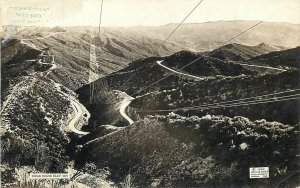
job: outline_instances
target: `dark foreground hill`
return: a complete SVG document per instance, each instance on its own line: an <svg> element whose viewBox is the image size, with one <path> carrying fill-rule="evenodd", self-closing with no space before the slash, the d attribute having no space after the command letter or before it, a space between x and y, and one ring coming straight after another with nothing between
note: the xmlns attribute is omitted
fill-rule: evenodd
<svg viewBox="0 0 300 188"><path fill-rule="evenodd" d="M122 180L130 173L131 181L136 187L233 187L250 186L275 187L285 185L288 179L288 187L297 185L298 166L297 151L298 128L274 122L268 122L264 120L249 121L247 118L241 117L230 118L222 116L212 116L208 115L200 118L196 116L188 117L171 114L166 116L148 116L123 130L109 136L97 139L83 147L77 154L78 165L84 161L92 161L99 167L108 166L112 173L111 178L117 182ZM249 180L249 168L255 166L270 166L270 179Z"/></svg>

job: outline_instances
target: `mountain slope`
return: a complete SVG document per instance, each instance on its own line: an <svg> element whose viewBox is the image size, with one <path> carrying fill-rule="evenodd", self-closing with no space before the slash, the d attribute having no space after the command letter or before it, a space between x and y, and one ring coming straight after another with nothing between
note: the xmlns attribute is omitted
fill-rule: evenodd
<svg viewBox="0 0 300 188"><path fill-rule="evenodd" d="M29 44L35 48L42 49L47 48L56 58L56 62L59 68L51 72L48 77L51 79L64 85L71 89L76 89L89 82L90 77L94 78L98 78L123 68L132 60L146 57L154 55L162 55L175 52L183 48L171 43L165 44L162 48L157 51L158 47L162 42L162 40L147 37L138 33L123 33L113 30L108 30L98 37L98 30L94 27L71 27L63 29L59 28L49 28L29 27L27 28L17 28L17 32L13 38L6 41L2 46L1 50L3 60L2 63L16 59L27 58L17 52L14 48L23 42ZM90 63L92 45L95 45L95 52L96 60L94 63ZM14 52L14 57L10 56Z"/></svg>
<svg viewBox="0 0 300 188"><path fill-rule="evenodd" d="M1 98L1 135L2 141L1 147L2 154L1 159L6 168L3 170L12 170L26 166L31 166L35 171L42 172L65 172L69 161L68 146L72 129L71 124L73 121L80 128L88 118L83 114L78 118L79 114L73 106L76 100L76 95L69 89L49 79L48 75L53 71L58 68L55 61L55 56L47 49L39 49L29 43L22 42L16 39L7 42L15 43L14 48L9 45L2 49L2 52L8 52L8 59L2 59L2 69L4 77L2 81L6 85L2 85ZM6 181L17 181L13 179L6 179Z"/></svg>
<svg viewBox="0 0 300 188"><path fill-rule="evenodd" d="M234 43L232 44L228 44L210 52L209 55L216 58L224 60L239 61L244 61L257 56L271 52L276 51L282 50L285 48L281 47L276 47L268 45L269 44L262 43L258 45L254 46L241 45L241 44Z"/></svg>
<svg viewBox="0 0 300 188"><path fill-rule="evenodd" d="M181 80L185 81L186 77L175 74L169 70L164 68L156 62L159 60L165 60L161 63L177 70L188 64L193 60L199 57L203 57L200 54L185 51L181 51L173 55L162 58L154 57L136 61L120 71L99 79L92 83L96 88L103 88L103 84L107 89L114 90L120 90L124 91L128 94L131 95L145 88L145 90L137 94L141 95L146 93L149 91L160 91L162 86L169 89L175 87ZM199 60L192 65L180 71L199 76L203 79L209 79L217 77L236 76L244 74L250 75L255 73L245 68L241 65L207 57L204 57ZM92 84L89 84L77 90L82 100L87 101L90 95L89 90ZM101 90L93 94L95 98L101 97ZM153 84L157 81L166 77L166 79L161 80L158 84ZM146 88L146 86L151 86L153 87Z"/></svg>
<svg viewBox="0 0 300 188"><path fill-rule="evenodd" d="M167 114L168 112L157 112L154 110L165 110L170 109L183 108L180 114L186 115L188 114L205 115L205 113L220 114L231 116L239 115L248 117L252 120L264 118L270 121L277 121L289 124L295 124L297 121L297 104L295 100L278 102L273 104L263 103L263 104L240 107L223 108L206 110L185 111L184 108L189 106L211 104L250 97L262 96L270 94L269 98L272 97L283 97L275 93L286 91L290 91L287 95L295 96L298 87L296 82L291 82L291 80L298 80L298 71L281 71L266 67L253 67L243 66L243 62L239 64L209 57L202 57L202 53L195 53L186 51L182 51L163 58L154 57L134 62L124 69L102 78L77 90L81 102L88 106L91 94L90 91L91 86L97 88L93 93L93 106L99 106L99 109L103 109L104 101L108 102L103 97L103 93L115 90L121 90L136 98L131 104L132 111L137 110L140 117L146 114L157 113ZM199 57L199 60L190 65L188 64ZM101 111L97 111L97 117L100 117ZM161 65L156 62L162 60Z"/></svg>
<svg viewBox="0 0 300 188"><path fill-rule="evenodd" d="M203 55L199 54L194 54L189 52L183 51L182 51L165 58L163 64L170 68L179 69L182 71L184 71L194 75L207 76L214 76L218 75L231 76L235 76L243 74L254 74L253 72L246 70L243 66L219 59L213 58L207 56L201 57ZM193 60L198 59L197 62Z"/></svg>
<svg viewBox="0 0 300 188"><path fill-rule="evenodd" d="M282 68L282 67L290 69L290 68L295 69L299 69L300 55L300 47L298 47L296 48L289 49L282 51L272 52L267 54L259 55L261 56L254 57L248 60L247 63L251 64L265 65L269 66Z"/></svg>
<svg viewBox="0 0 300 188"><path fill-rule="evenodd" d="M111 169L112 175L110 176L114 181L119 182L130 172L132 183L139 187L157 186L158 187L219 187L242 186L257 187L255 186L273 187L284 182L286 176L292 175L297 169L297 127L294 127L274 122L268 122L264 120L250 121L247 118L239 117L230 118L222 116L212 116L208 115L200 118L196 116L188 117L177 115L173 113L166 116L148 116L132 125L122 130L108 136L101 137L87 144L77 153L78 166L85 160L92 161L99 167L106 166ZM270 178L265 181L251 181L248 177L249 166L260 166L265 165L270 166ZM286 162L281 159L288 159ZM289 137L285 136L287 133Z"/></svg>

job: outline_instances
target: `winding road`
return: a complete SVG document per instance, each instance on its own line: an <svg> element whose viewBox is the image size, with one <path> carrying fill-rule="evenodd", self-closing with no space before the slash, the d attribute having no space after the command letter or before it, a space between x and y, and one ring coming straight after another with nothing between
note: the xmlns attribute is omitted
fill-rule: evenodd
<svg viewBox="0 0 300 188"><path fill-rule="evenodd" d="M62 85L58 83L54 83L57 90L67 98L68 98L70 102L73 109L74 113L73 117L68 121L68 126L72 132L73 132L80 135L86 135L90 133L91 132L87 132L83 131L77 129L76 126L83 118L84 120L84 114L86 114L86 121L90 118L90 114L86 108L74 97L63 92L61 90Z"/></svg>
<svg viewBox="0 0 300 188"><path fill-rule="evenodd" d="M91 132L87 132L83 131L77 129L76 126L80 121L84 114L84 111L88 111L78 102L77 102L76 98L75 100L70 97L70 99L71 105L75 113L74 117L69 121L68 126L72 132L77 133L75 134L86 135L90 133Z"/></svg>
<svg viewBox="0 0 300 188"><path fill-rule="evenodd" d="M134 123L134 121L127 115L125 111L127 107L132 101L133 99L134 101L134 98L127 95L127 97L126 97L122 100L119 109L120 107L119 111L122 116L128 121L130 125Z"/></svg>
<svg viewBox="0 0 300 188"><path fill-rule="evenodd" d="M287 71L287 70L279 68L264 66L258 65L248 64L240 63L236 63L243 66L246 66L253 67L264 68L269 69L282 71L283 72Z"/></svg>
<svg viewBox="0 0 300 188"><path fill-rule="evenodd" d="M115 94L119 96L117 97L122 99L123 100L118 103L119 104L117 108L118 110L119 108L119 112L121 115L123 117L128 121L130 125L134 123L134 122L126 113L126 109L128 106L135 98L134 98L130 96L125 92L117 90L114 90Z"/></svg>
<svg viewBox="0 0 300 188"><path fill-rule="evenodd" d="M204 80L204 78L202 77L192 75L180 72L179 72L168 67L162 64L163 61L157 61L156 63L162 67L168 70L177 74L189 77L200 80Z"/></svg>

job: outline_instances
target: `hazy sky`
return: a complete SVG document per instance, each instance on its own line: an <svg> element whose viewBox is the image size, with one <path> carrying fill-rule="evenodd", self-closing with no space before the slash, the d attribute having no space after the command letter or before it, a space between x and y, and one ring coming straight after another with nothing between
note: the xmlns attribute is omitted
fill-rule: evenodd
<svg viewBox="0 0 300 188"><path fill-rule="evenodd" d="M101 0L1 0L1 20L3 25L9 24L32 25L41 25L52 26L59 25L63 26L82 25L92 25L97 26L99 22L99 17ZM300 23L300 0L203 0L203 2L186 21L186 23L198 23L210 21L225 20L258 20L278 22ZM104 0L102 22L103 26L126 26L149 25L161 25L171 23L179 23L187 14L200 0Z"/></svg>

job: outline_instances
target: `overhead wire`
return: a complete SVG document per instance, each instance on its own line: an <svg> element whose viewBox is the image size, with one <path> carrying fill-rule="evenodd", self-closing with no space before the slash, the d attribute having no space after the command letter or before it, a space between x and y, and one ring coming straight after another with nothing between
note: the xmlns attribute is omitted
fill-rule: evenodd
<svg viewBox="0 0 300 188"><path fill-rule="evenodd" d="M271 97L264 99L259 99L247 101L246 102L244 101L232 103L215 104L209 104L202 106L196 106L186 107L171 109L152 110L144 110L141 112L165 112L180 111L184 111L203 110L208 110L222 108L228 108L242 106L252 105L257 104L261 104L275 102L279 102L289 100L293 100L298 99L300 98L300 94L296 94L294 95L287 95L279 97Z"/></svg>
<svg viewBox="0 0 300 188"><path fill-rule="evenodd" d="M207 104L210 105L217 105L227 103L225 104L233 102L238 102L252 99L261 98L268 97L274 95L278 95L286 93L291 93L296 91L300 91L300 89L295 89L297 90L291 90L279 92L266 94L264 95L257 96L244 98L233 100L221 102L212 104ZM198 106L193 106L196 107L200 107L205 105L200 105Z"/></svg>
<svg viewBox="0 0 300 188"><path fill-rule="evenodd" d="M103 10L103 4L104 0L101 0L100 11L99 19L98 32L98 37L100 41L101 39L100 37L101 29L102 16ZM89 87L90 85L90 104L92 104L94 96L95 83L91 81ZM89 80L92 80L91 76L92 72L92 63L90 60L90 71L89 78L90 76ZM97 43L94 44L95 48L98 47L99 46L95 44ZM95 53L97 53L97 50L95 49ZM95 42L95 37L94 40L93 42ZM96 54L95 55L96 57ZM104 81L105 83L105 80Z"/></svg>

